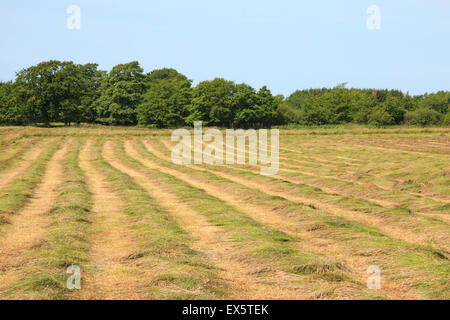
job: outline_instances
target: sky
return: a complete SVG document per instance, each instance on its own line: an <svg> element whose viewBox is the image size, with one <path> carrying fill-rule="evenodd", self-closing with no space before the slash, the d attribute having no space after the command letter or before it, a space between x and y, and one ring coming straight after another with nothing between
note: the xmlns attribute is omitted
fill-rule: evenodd
<svg viewBox="0 0 450 320"><path fill-rule="evenodd" d="M220 77L240 83L244 82L256 88L266 85L275 94L289 95L296 90L321 87L333 87L339 83L348 82L348 87L397 89L414 94L450 89L450 0L318 0L312 1L288 0L53 0L0 0L0 81L13 80L17 71L46 60L71 60L77 63L97 62L102 70L109 70L116 64L138 60L146 72L165 67L174 68L186 75L196 83ZM73 22L73 14L66 11L71 4L80 7L80 29L69 29L66 21ZM379 8L379 16L367 10L372 4ZM375 24L379 29L368 29L368 21Z"/></svg>

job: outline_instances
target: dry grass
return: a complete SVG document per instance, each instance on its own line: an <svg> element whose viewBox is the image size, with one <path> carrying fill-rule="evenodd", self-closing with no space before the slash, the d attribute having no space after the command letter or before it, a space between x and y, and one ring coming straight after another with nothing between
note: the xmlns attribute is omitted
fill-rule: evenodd
<svg viewBox="0 0 450 320"><path fill-rule="evenodd" d="M130 222L125 212L125 205L117 193L112 190L105 177L94 163L95 157L92 146L92 141L89 141L80 152L80 168L84 171L88 188L92 194L93 206L92 210L94 215L92 230L94 234L90 240L92 244L89 256L89 264L84 276L84 288L77 297L81 299L120 299L126 297L126 299L142 299L143 295L143 275L136 264L126 258L133 254L136 243L130 236Z"/></svg>
<svg viewBox="0 0 450 320"><path fill-rule="evenodd" d="M49 214L55 201L57 194L57 190L62 181L63 171L62 162L67 152L67 143L53 155L52 159L48 163L45 174L42 181L37 187L29 204L10 218L10 224L3 228L3 235L0 239L1 244L0 251L0 294L6 290L10 284L19 279L23 274L24 266L30 263L30 256L26 253L39 247L45 241L44 235L50 222Z"/></svg>
<svg viewBox="0 0 450 320"><path fill-rule="evenodd" d="M76 128L11 128L0 130L0 227L0 298L45 299L411 299L449 299L450 251L450 142L448 129L390 129L386 130L354 129L284 130L280 139L281 168L277 175L266 177L259 175L260 166L193 166L175 166L170 159L170 130L150 130L138 128L105 128L96 126ZM82 290L71 292L65 287L66 269L71 263L82 267ZM366 270L372 264L382 268L382 290L375 291L366 288Z"/></svg>

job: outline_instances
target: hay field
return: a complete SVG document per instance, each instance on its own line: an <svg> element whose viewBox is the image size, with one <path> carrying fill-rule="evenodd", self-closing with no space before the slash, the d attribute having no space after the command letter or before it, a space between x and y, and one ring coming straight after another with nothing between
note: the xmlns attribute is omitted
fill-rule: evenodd
<svg viewBox="0 0 450 320"><path fill-rule="evenodd" d="M450 299L450 129L373 129L283 130L280 139L280 171L274 176L261 176L257 165L174 165L171 160L170 130L150 130L135 128L105 128L97 127L63 128L0 127L0 299ZM375 265L381 269L381 290L367 288L367 268ZM72 265L80 266L81 274L81 290L69 290L67 268Z"/></svg>

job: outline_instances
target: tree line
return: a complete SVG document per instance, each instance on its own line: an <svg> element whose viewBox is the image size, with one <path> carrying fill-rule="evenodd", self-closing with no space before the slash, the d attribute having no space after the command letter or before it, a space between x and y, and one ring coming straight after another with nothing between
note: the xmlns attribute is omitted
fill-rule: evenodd
<svg viewBox="0 0 450 320"><path fill-rule="evenodd" d="M189 78L173 69L164 68L145 73L137 61L115 66L110 72L99 70L97 64L76 64L70 61L51 60L19 71L14 81L0 82L0 125L25 125L41 123L47 126L52 122L75 123L94 123L108 125L138 125L159 128L189 126L199 119L207 126L242 128L258 128L292 124L307 125L324 125L354 123L381 126L405 124L418 125L450 125L450 92L442 91L436 93L412 96L397 90L348 89L344 83L333 88L312 89L297 91L286 98L280 95L274 96L266 86L257 90L244 83L240 84L220 78L209 81L203 81L194 86Z"/></svg>
<svg viewBox="0 0 450 320"><path fill-rule="evenodd" d="M399 125L403 124L423 126L432 125L450 125L450 91L440 91L436 93L413 96L404 93L398 90L352 89L345 88L345 83L331 89L325 88L296 91L279 106L280 111L285 114L284 118L299 124L308 125L320 125L353 123L377 126Z"/></svg>

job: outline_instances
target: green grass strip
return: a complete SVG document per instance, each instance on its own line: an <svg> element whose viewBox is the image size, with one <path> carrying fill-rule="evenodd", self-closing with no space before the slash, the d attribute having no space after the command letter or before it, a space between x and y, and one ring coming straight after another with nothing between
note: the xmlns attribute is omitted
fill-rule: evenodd
<svg viewBox="0 0 450 320"><path fill-rule="evenodd" d="M304 250L300 250L298 245L293 244L297 240L286 234L259 223L252 219L244 213L236 209L219 199L208 194L203 190L195 187L172 175L148 168L138 161L126 154L122 143L116 144L117 154L124 163L132 164L151 179L167 185L182 199L198 212L207 217L212 224L219 226L228 231L230 240L236 244L243 256L247 257L254 262L270 266L296 275L303 276L303 280L307 282L315 280L313 284L323 288L329 286L338 287L342 285L352 286L358 293L360 297L381 297L376 293L370 292L362 285L353 281L350 276L346 267L341 261ZM329 298L333 297L335 293L331 292Z"/></svg>
<svg viewBox="0 0 450 320"><path fill-rule="evenodd" d="M40 155L22 175L9 183L0 191L0 226L3 224L9 223L8 215L14 214L29 203L34 190L42 180L45 173L48 162L60 146L62 140L56 140L51 142L51 144L47 145Z"/></svg>
<svg viewBox="0 0 450 320"><path fill-rule="evenodd" d="M95 146L96 163L98 167L107 177L113 190L118 193L126 205L125 211L133 220L133 232L140 243L140 247L131 259L139 259L142 266L147 268L164 265L164 268L154 268L155 278L148 283L148 299L219 299L224 297L227 289L226 283L217 277L217 271L203 254L191 248L194 239L180 228L167 212L160 207L147 191L134 182L132 178L111 166L101 155L99 149L103 143L99 141Z"/></svg>
<svg viewBox="0 0 450 320"><path fill-rule="evenodd" d="M11 287L13 291L12 296L19 294L30 299L69 299L71 293L67 288L66 283L68 276L66 272L69 265L76 265L83 269L87 261L87 256L90 245L89 241L90 229L90 213L92 206L91 194L88 190L83 173L78 165L78 160L81 144L81 140L75 140L64 161L64 180L60 188L57 200L50 214L52 221L47 234L45 244L31 253L36 256L36 262L26 270L26 276Z"/></svg>
<svg viewBox="0 0 450 320"><path fill-rule="evenodd" d="M356 252L367 252L374 257L372 264L377 265L392 275L400 275L407 274L412 277L412 286L421 290L431 298L449 298L447 278L450 271L450 263L444 251L429 246L410 244L400 240L390 238L385 234L372 227L349 221L318 209L313 206L302 205L283 198L269 195L218 176L211 172L195 170L181 166L177 166L166 160L159 158L147 150L139 140L135 144L141 155L163 166L169 167L201 178L212 183L218 184L222 183L225 188L231 186L245 197L247 202L257 205L269 205L283 208L283 213L292 215L294 213L300 217L305 217L309 224L316 224L320 227L320 231L326 237L332 236ZM287 181L279 181L275 179L257 174L233 169L233 175L239 175L263 184L274 186L275 184L283 188L294 184ZM305 192L320 192L312 187L305 187L305 189L295 189L296 193L305 195ZM230 173L227 168L216 166L214 170ZM431 218L427 218L433 226L436 222ZM402 275L393 280L403 281ZM166 148L160 143L156 143L161 149Z"/></svg>

